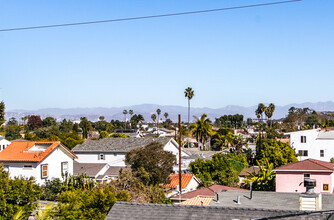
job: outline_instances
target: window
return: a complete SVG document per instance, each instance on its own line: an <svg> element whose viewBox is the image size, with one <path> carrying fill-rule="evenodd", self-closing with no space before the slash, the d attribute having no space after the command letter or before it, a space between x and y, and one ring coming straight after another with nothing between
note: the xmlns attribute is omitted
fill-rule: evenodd
<svg viewBox="0 0 334 220"><path fill-rule="evenodd" d="M46 163L45 165L41 165L41 178L47 178L48 176L48 166Z"/></svg>
<svg viewBox="0 0 334 220"><path fill-rule="evenodd" d="M62 175L64 175L68 173L68 162L62 162L61 165L61 171Z"/></svg>
<svg viewBox="0 0 334 220"><path fill-rule="evenodd" d="M301 143L306 143L306 136L301 136Z"/></svg>
<svg viewBox="0 0 334 220"><path fill-rule="evenodd" d="M308 150L299 150L298 152L299 156L308 156Z"/></svg>
<svg viewBox="0 0 334 220"><path fill-rule="evenodd" d="M98 157L99 160L105 160L105 155L102 153L100 153Z"/></svg>
<svg viewBox="0 0 334 220"><path fill-rule="evenodd" d="M329 184L323 184L322 190L325 191L329 191Z"/></svg>
<svg viewBox="0 0 334 220"><path fill-rule="evenodd" d="M304 181L306 179L310 179L310 174L308 173L304 173Z"/></svg>
<svg viewBox="0 0 334 220"><path fill-rule="evenodd" d="M4 171L9 172L9 165L4 165Z"/></svg>
<svg viewBox="0 0 334 220"><path fill-rule="evenodd" d="M324 157L324 150L320 150L320 157Z"/></svg>
<svg viewBox="0 0 334 220"><path fill-rule="evenodd" d="M24 165L24 167L22 168L27 169L32 169L32 165Z"/></svg>

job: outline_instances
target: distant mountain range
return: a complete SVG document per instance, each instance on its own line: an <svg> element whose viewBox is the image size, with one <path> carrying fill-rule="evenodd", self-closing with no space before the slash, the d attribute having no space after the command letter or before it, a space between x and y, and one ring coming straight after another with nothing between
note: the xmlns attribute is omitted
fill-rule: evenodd
<svg viewBox="0 0 334 220"><path fill-rule="evenodd" d="M103 108L71 108L67 109L57 108L49 108L34 110L14 110L6 112L6 119L13 117L20 121L23 116L28 115L39 115L43 118L50 116L54 117L59 121L65 118L66 119L74 121L78 120L83 116L92 121L97 121L100 116L104 116L105 120L109 121L112 119L124 120L123 109L134 110L134 114L142 114L147 122L151 122L151 114L156 113L156 109L160 108L162 113L159 117L165 119L163 115L166 111L169 115L169 117L173 122L177 122L178 114L181 114L181 121L187 121L187 107L181 106L146 104L142 104L140 105L136 105L123 107ZM215 109L206 107L202 108L191 107L191 116L200 116L204 113L206 113L210 119L215 120L214 119L226 114L240 114L244 115L245 119L250 118L256 118L254 113L257 105L246 107L234 105L230 105L225 107ZM334 111L334 102L330 101L326 102L309 103L311 102L297 104L291 104L283 106L277 106L272 119L277 119L284 118L287 114L289 108L293 106L297 108L301 108L308 107L319 112L330 111ZM190 118L193 120L193 117Z"/></svg>

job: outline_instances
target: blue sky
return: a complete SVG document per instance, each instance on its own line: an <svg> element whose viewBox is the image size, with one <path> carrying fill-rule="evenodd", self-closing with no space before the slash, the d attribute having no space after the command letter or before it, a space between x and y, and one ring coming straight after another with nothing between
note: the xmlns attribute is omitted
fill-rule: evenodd
<svg viewBox="0 0 334 220"><path fill-rule="evenodd" d="M23 109L87 107L117 107L148 103L164 105L188 105L183 93L187 86L194 88L195 96L192 101L192 106L217 108L232 105L248 106L272 102L278 105L294 103L325 101L334 101L332 89L334 78L333 70L334 36L334 2L330 0L306 0L295 3L191 15L70 27L8 32L0 32L0 63L1 85L0 96L5 102L7 109ZM158 0L132 1L128 0L108 1L63 0L53 1L12 1L0 1L0 29L120 18L229 7L249 4L266 3L272 1L238 0L211 1L197 0Z"/></svg>

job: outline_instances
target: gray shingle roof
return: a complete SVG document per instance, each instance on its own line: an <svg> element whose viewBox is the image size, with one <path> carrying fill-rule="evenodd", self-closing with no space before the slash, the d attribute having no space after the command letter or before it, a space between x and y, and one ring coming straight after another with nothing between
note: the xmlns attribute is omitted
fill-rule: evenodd
<svg viewBox="0 0 334 220"><path fill-rule="evenodd" d="M106 163L82 163L74 162L73 165L73 175L76 176L80 174L85 174L90 177L95 177L100 170L105 166L106 166Z"/></svg>
<svg viewBox="0 0 334 220"><path fill-rule="evenodd" d="M131 168L129 167L112 166L111 166L104 174L104 175L111 176L117 176L119 175L119 171L122 169L124 171L131 171Z"/></svg>
<svg viewBox="0 0 334 220"><path fill-rule="evenodd" d="M234 191L226 191L218 193L219 197L219 204L214 201L209 206L232 207L255 208L286 210L299 210L299 193L289 193L273 192L253 191L253 195L251 200L245 197L245 196L249 197L250 192ZM322 194L322 210L332 210L334 202L334 194ZM240 200L241 204L237 204L235 201L237 200L237 196L240 196Z"/></svg>
<svg viewBox="0 0 334 220"><path fill-rule="evenodd" d="M289 217L279 219L325 219L331 214L324 214L320 213L316 214L310 214L310 212L279 210L248 208L226 207L198 206L177 205L155 204L127 203L129 202L116 202L108 214L106 220L116 219L123 220L149 220L156 219L163 220L167 219L180 220L198 219L199 220L208 219L212 220L231 219L267 219L268 217L289 216ZM297 217L296 214L305 214Z"/></svg>
<svg viewBox="0 0 334 220"><path fill-rule="evenodd" d="M106 138L98 140L90 140L86 141L82 144L75 146L72 150L73 152L86 151L118 151L127 152L133 149L140 148L138 147L143 147L155 141L161 143L162 145L166 145L172 138L169 138L160 137L156 138Z"/></svg>

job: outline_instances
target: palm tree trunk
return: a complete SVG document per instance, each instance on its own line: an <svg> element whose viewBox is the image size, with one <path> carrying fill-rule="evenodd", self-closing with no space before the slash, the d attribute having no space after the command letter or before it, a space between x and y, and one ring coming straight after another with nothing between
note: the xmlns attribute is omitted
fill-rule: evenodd
<svg viewBox="0 0 334 220"><path fill-rule="evenodd" d="M188 149L189 147L189 142L190 130L189 126L190 118L190 99L188 99Z"/></svg>

